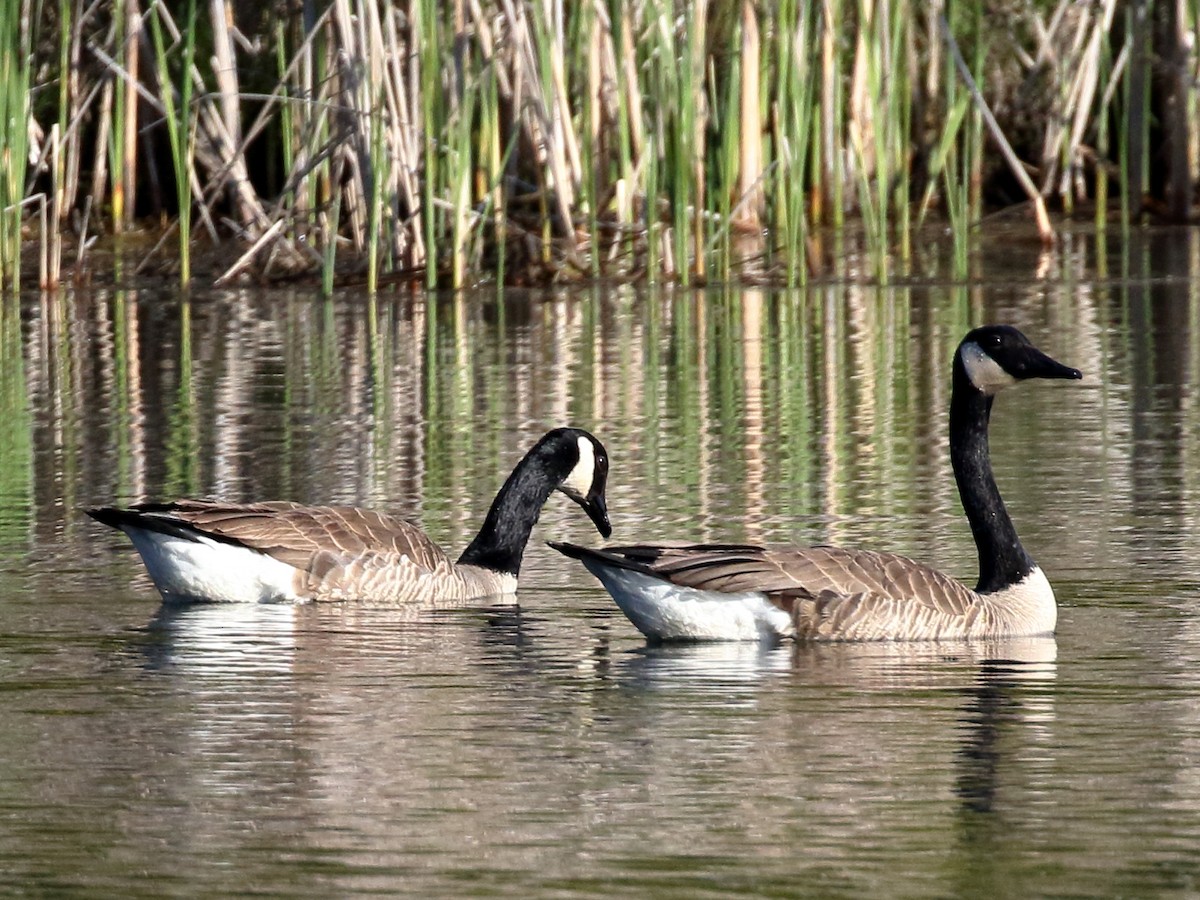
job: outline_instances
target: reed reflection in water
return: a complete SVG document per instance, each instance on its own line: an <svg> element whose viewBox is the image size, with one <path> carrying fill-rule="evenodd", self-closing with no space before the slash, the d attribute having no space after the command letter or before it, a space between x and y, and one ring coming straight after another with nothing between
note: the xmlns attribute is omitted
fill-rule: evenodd
<svg viewBox="0 0 1200 900"><path fill-rule="evenodd" d="M1095 236L1075 236L1046 257L1006 247L1006 278L973 284L823 285L806 292L657 292L620 286L577 292L315 298L301 293L244 291L179 298L147 291L60 295L0 306L0 637L1 868L14 883L46 892L224 894L254 888L292 896L377 892L579 895L611 892L950 895L1012 887L1012 893L1186 892L1200 866L1197 586L1200 582L1200 410L1200 252L1195 235L1131 236L1127 256ZM82 505L189 494L371 505L414 518L453 553L465 545L510 466L547 427L568 422L593 430L613 455L610 502L616 538L839 542L904 552L970 579L976 558L953 485L945 443L950 354L971 324L1010 321L1086 376L1072 391L1029 386L998 401L991 440L998 480L1026 543L1053 580L1063 608L1056 639L979 645L647 647L590 577L541 545L541 538L595 539L569 501L548 504L527 557L519 604L399 611L339 606L160 608L129 543L81 517Z"/></svg>
<svg viewBox="0 0 1200 900"><path fill-rule="evenodd" d="M277 498L374 506L417 518L453 552L466 543L512 464L544 428L570 421L602 436L614 457L613 502L617 537L819 541L881 545L968 572L972 553L961 529L928 533L929 517L956 518L959 508L944 445L949 356L962 333L978 320L1009 320L1084 369L1090 381L1069 396L1033 389L1000 404L993 436L997 472L1030 547L1040 558L1060 540L1103 541L1105 535L1060 527L1085 509L1022 510L1014 479L1029 481L1027 496L1038 497L1057 458L1074 450L1103 473L1103 496L1164 513L1157 472L1185 496L1195 496L1195 407L1181 393L1197 367L1195 343L1178 317L1195 317L1195 294L1184 281L1129 282L1074 291L1090 257L1062 255L1061 291L1037 281L1015 290L834 285L803 293L642 293L629 288L580 294L462 296L428 303L412 298L315 300L298 294L234 292L179 302L146 293L63 295L24 306L22 334L11 311L6 320L5 411L14 426L3 452L10 521L0 532L14 539L94 536L75 513L82 504L195 494L234 500ZM552 502L540 535L571 534L572 510ZM1124 428L1134 436L1133 460L1103 450L1106 436ZM1154 435L1155 415L1172 404L1181 414L1173 434ZM1142 452L1183 457L1141 459Z"/></svg>

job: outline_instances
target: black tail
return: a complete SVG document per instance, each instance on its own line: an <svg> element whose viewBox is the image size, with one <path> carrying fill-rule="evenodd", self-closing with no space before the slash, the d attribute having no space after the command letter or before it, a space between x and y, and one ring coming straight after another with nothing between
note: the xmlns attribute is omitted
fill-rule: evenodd
<svg viewBox="0 0 1200 900"><path fill-rule="evenodd" d="M190 540L197 540L197 530L186 523L169 515L172 510L171 504L140 504L131 508L101 507L87 508L83 510L87 515L104 524L120 530L130 527Z"/></svg>
<svg viewBox="0 0 1200 900"><path fill-rule="evenodd" d="M82 510L89 516L105 525L115 528L120 528L125 524L132 524L136 521L137 515L133 510L111 507L93 507Z"/></svg>
<svg viewBox="0 0 1200 900"><path fill-rule="evenodd" d="M563 542L547 541L548 546L571 558L581 559L587 554L594 552L586 548L567 542Z"/></svg>
<svg viewBox="0 0 1200 900"><path fill-rule="evenodd" d="M589 548L567 542L559 542L549 541L547 545L567 556L585 562L594 561L639 572L651 574L645 558L639 558L635 551L639 548L631 547Z"/></svg>

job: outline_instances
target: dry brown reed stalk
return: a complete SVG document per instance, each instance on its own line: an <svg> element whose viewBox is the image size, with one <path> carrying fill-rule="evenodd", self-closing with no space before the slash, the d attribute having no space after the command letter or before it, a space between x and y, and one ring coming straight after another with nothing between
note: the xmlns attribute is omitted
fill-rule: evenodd
<svg viewBox="0 0 1200 900"><path fill-rule="evenodd" d="M240 226L250 238L255 238L269 226L269 219L258 196L250 184L241 131L241 98L234 56L234 42L231 32L233 9L227 0L210 0L209 7L214 53L211 67L216 85L216 94L204 94L205 82L198 68L191 73L200 102L199 107L197 141L206 144L210 176L207 194L211 198L217 195L223 187L227 189Z"/></svg>
<svg viewBox="0 0 1200 900"><path fill-rule="evenodd" d="M739 172L737 185L738 205L741 211L737 219L739 226L752 233L761 231L761 217L765 198L762 186L763 164L763 129L760 114L760 40L757 15L753 0L742 0L741 7L742 36L741 41L741 86L740 105L741 113L739 151Z"/></svg>
<svg viewBox="0 0 1200 900"><path fill-rule="evenodd" d="M1043 198L1006 138L990 108L980 92L944 16L940 20L944 38L950 50L957 69L976 107L982 116L993 139L999 147L1012 173L1025 192L1033 206L1037 228L1043 243L1052 244L1055 240L1055 234Z"/></svg>
<svg viewBox="0 0 1200 900"><path fill-rule="evenodd" d="M1041 192L1044 196L1055 192L1067 203L1085 161L1082 144L1093 117L1093 103L1101 75L1100 58L1104 38L1111 29L1117 0L1102 0L1095 9L1073 5L1074 26L1064 40L1063 34L1072 24L1065 2L1060 4L1049 23L1039 23L1039 59L1051 65L1056 74L1054 82L1059 88L1043 137L1040 167L1043 173Z"/></svg>
<svg viewBox="0 0 1200 900"><path fill-rule="evenodd" d="M48 150L51 187L49 198L49 215L41 220L45 229L48 217L50 226L49 231L44 232L48 255L48 259L43 267L42 280L39 287L44 290L57 288L61 280L62 246L62 229L59 225L63 211L62 201L65 190L66 176L63 155L63 144L58 122L51 126L46 145Z"/></svg>
<svg viewBox="0 0 1200 900"><path fill-rule="evenodd" d="M613 67L619 95L626 109L616 111L614 122L625 125L627 142L619 148L621 164L614 187L614 214L617 222L624 226L623 235L626 241L616 241L613 246L614 254L621 245L630 243L633 235L645 232L638 219L637 185L641 180L641 170L647 158L646 120L634 40L632 17L627 9L621 8L619 20L613 24L619 29L619 62ZM649 206L643 196L640 203L643 208Z"/></svg>
<svg viewBox="0 0 1200 900"><path fill-rule="evenodd" d="M851 144L857 151L855 155L860 170L856 175L861 178L870 179L876 176L875 135L876 122L873 113L872 91L868 73L872 48L870 43L875 9L873 0L859 0L857 11L858 22L853 57L851 84L848 102L848 119L847 126Z"/></svg>
<svg viewBox="0 0 1200 900"><path fill-rule="evenodd" d="M58 205L56 221L59 227L65 225L75 207L78 194L81 159L78 124L82 121L84 100L81 74L82 40L81 30L85 20L81 1L74 5L73 25L64 37L65 43L61 57L64 61L68 70L61 79L60 92L60 122L65 128L64 139L66 143L63 160L61 189L56 200Z"/></svg>
<svg viewBox="0 0 1200 900"><path fill-rule="evenodd" d="M1195 0L1154 12L1154 21L1120 21L1116 0L1085 7L1063 0L1045 8L1020 0L1021 24L1004 42L990 42L978 10L946 7L865 0L684 2L680 0L451 0L298 0L301 16L267 15L268 32L241 36L255 20L230 0L201 3L204 54L183 74L175 5L162 0L70 0L62 34L38 42L54 54L38 64L61 78L40 100L48 136L36 189L49 192L48 214L64 229L83 208L117 232L152 205L176 175L159 171L167 90L192 94L184 175L210 243L234 239L220 279L325 270L378 283L382 273L425 273L427 283L464 284L484 277L556 279L594 275L691 279L737 277L730 237L739 230L766 236L766 277L801 278L808 267L789 258L857 210L868 248L883 262L896 242L907 249L910 208L941 210L962 233L981 215L982 174L1001 160L1033 202L1043 236L1051 234L1044 197L1056 197L1067 211L1090 190L1102 203L1110 172L1119 171L1126 208L1137 214L1143 190L1153 188L1171 215L1187 215L1196 180L1197 88L1187 80L1200 64L1182 36L1200 28ZM1014 148L992 112L990 92L1003 77L1011 99L1013 78L1037 76L1048 85L1045 114ZM169 78L146 65L150 21L162 23ZM1171 160L1170 178L1143 182L1151 150ZM1151 78L1152 53L1165 49L1174 79ZM274 57L274 76L262 76L265 46Z"/></svg>
<svg viewBox="0 0 1200 900"><path fill-rule="evenodd" d="M552 72L556 64L551 60L551 71L547 73L540 71L533 18L525 4L519 4L512 0L500 0L507 15L515 48L512 64L518 71L518 84L528 92L515 98L529 144L533 147L539 173L544 175L540 188L546 207L556 207L551 218L555 230L570 242L566 247L567 257L577 262L574 241L573 208L578 179L574 177L577 170L577 152L571 153L566 146L561 105L562 99ZM576 162L574 172L568 165L569 156ZM551 87L549 93L543 78Z"/></svg>

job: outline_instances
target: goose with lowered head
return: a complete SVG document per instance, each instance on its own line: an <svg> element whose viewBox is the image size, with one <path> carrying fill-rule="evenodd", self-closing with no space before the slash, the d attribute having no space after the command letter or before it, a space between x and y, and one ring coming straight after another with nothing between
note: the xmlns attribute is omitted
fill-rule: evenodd
<svg viewBox="0 0 1200 900"><path fill-rule="evenodd" d="M1022 545L996 485L989 457L988 428L994 396L1005 387L1033 378L1081 379L1081 373L1048 357L1014 327L995 325L973 329L959 344L953 360L949 438L952 469L978 552L979 578L974 591L944 573L896 554L825 546L769 548L727 544L647 544L591 549L567 543L551 544L562 553L578 559L594 574L637 628L651 640L748 640L784 637L817 640L932 640L1011 637L1053 634L1057 617L1055 595L1045 575Z"/></svg>
<svg viewBox="0 0 1200 900"><path fill-rule="evenodd" d="M496 496L478 534L455 562L415 525L383 513L352 507L305 506L288 502L231 504L200 500L140 504L127 508L101 507L87 510L88 515L129 535L156 586L166 601L275 602L356 600L391 605L456 601L515 592L524 550L544 503L555 489L564 493L583 508L603 537L611 533L605 494L609 458L602 444L587 431L561 427L546 433L516 466Z"/></svg>

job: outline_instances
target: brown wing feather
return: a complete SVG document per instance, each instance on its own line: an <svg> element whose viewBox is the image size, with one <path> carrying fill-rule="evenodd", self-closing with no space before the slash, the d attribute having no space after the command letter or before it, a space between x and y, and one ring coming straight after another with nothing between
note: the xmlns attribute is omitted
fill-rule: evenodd
<svg viewBox="0 0 1200 900"><path fill-rule="evenodd" d="M975 605L975 594L957 580L907 558L893 554L822 546L769 548L740 545L639 545L606 548L606 552L622 556L649 572L681 586L728 592L759 591L790 612L800 600L814 601L826 615L834 614L833 605L846 606L836 611L837 616L852 615L852 610L890 605L903 606L916 605L944 615L963 616Z"/></svg>
<svg viewBox="0 0 1200 900"><path fill-rule="evenodd" d="M400 560L404 556L419 569L431 571L452 566L452 560L415 525L387 514L351 507L317 507L288 502L265 502L250 504L224 504L190 499L154 508L156 514L168 516L196 530L222 540L242 544L304 571L316 566L324 578L339 565L348 565L361 558Z"/></svg>

